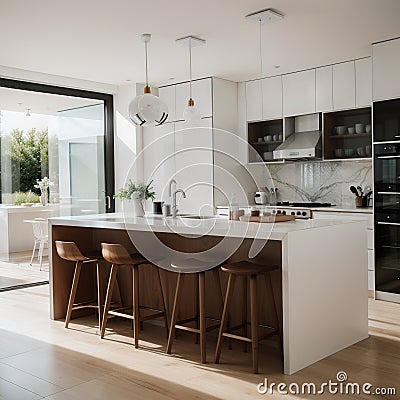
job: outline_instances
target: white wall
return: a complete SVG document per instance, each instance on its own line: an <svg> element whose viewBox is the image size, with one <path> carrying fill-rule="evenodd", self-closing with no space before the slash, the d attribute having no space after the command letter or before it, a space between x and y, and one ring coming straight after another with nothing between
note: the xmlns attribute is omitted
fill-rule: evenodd
<svg viewBox="0 0 400 400"><path fill-rule="evenodd" d="M115 164L115 189L117 192L119 188L123 187L127 179L130 178L135 181L141 181L144 179L143 174L143 155L138 157L143 148L143 129L134 125L129 118L128 110L129 104L136 95L143 94L144 84L130 84L118 86L117 92L114 97L115 115L115 138L114 142L115 146L114 150ZM121 211L121 203L118 199L116 202L116 211ZM157 95L157 89L152 88L152 93Z"/></svg>

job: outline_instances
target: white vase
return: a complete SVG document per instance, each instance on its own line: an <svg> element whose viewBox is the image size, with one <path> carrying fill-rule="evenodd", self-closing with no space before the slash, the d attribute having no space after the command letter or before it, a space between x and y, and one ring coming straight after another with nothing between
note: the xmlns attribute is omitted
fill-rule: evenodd
<svg viewBox="0 0 400 400"><path fill-rule="evenodd" d="M42 191L40 197L40 201L42 206L46 206L48 202L48 196L47 191Z"/></svg>
<svg viewBox="0 0 400 400"><path fill-rule="evenodd" d="M145 214L143 204L143 200L141 199L133 199L131 200L132 206L132 210L134 218L135 217L143 217Z"/></svg>

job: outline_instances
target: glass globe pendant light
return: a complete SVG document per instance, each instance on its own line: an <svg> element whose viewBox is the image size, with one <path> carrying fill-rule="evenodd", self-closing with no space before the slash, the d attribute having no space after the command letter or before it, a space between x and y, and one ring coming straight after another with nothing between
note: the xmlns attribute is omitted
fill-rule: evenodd
<svg viewBox="0 0 400 400"><path fill-rule="evenodd" d="M192 127L199 126L201 122L201 115L193 99L192 94L192 47L207 43L206 41L193 36L188 36L183 38L175 40L179 43L183 44L189 47L189 64L190 76L189 87L190 91L189 96L188 105L185 109L183 114L183 118L186 123L187 127Z"/></svg>
<svg viewBox="0 0 400 400"><path fill-rule="evenodd" d="M129 105L129 116L133 123L138 126L144 127L161 125L166 122L168 115L168 107L160 98L151 94L151 90L148 81L148 44L151 39L151 34L142 34L142 40L145 45L146 75L146 84L143 95L136 96Z"/></svg>

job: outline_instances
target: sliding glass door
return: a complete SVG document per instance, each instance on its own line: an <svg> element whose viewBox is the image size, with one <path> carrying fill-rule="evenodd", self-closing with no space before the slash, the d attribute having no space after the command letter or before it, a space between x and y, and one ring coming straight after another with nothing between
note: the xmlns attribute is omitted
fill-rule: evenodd
<svg viewBox="0 0 400 400"><path fill-rule="evenodd" d="M48 279L47 250L34 253L31 263L32 252L37 238L38 220L41 229L47 230L47 218L54 216L83 215L109 212L114 210L114 203L112 197L114 190L113 133L113 103L111 95L76 90L16 81L0 79L0 288L7 286L24 285ZM48 188L40 188L38 183L48 181ZM47 248L47 242L42 247Z"/></svg>

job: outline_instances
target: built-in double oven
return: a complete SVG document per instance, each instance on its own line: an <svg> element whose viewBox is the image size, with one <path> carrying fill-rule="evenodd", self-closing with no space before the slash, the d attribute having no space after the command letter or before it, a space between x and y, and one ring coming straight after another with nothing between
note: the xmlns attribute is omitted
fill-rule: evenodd
<svg viewBox="0 0 400 400"><path fill-rule="evenodd" d="M400 301L400 99L374 103L374 193L375 239L375 291L397 296L396 301Z"/></svg>

